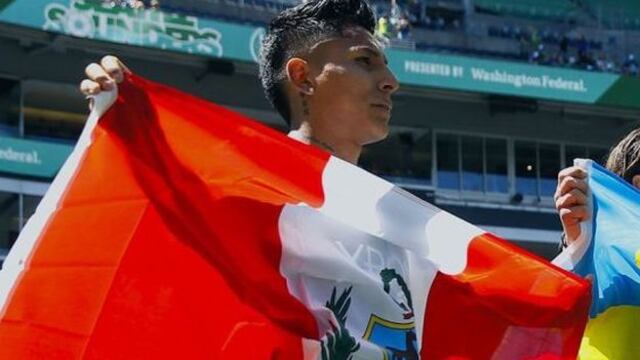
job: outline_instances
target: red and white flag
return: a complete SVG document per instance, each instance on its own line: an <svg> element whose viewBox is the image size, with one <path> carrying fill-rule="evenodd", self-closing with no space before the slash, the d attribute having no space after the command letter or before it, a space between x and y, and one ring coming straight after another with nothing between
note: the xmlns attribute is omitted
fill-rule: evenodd
<svg viewBox="0 0 640 360"><path fill-rule="evenodd" d="M79 143L8 256L0 276L0 359L317 359L575 359L587 317L590 298L586 282L411 195L381 179L313 147L297 142L226 109L131 75L114 94L100 94Z"/></svg>

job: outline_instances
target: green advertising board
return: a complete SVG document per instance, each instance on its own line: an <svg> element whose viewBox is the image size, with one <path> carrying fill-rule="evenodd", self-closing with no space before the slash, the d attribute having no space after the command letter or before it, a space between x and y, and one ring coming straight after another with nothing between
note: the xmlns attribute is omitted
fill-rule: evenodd
<svg viewBox="0 0 640 360"><path fill-rule="evenodd" d="M5 173L9 173L44 178L53 178L72 151L74 146L9 137L0 137L0 172Z"/></svg>
<svg viewBox="0 0 640 360"><path fill-rule="evenodd" d="M229 23L215 20L153 10L137 10L104 6L99 0L0 0L0 21L77 37L100 40L240 61L256 62L259 57L261 42L265 32L263 28ZM402 83L408 85L536 98L541 99L613 106L640 107L640 99L629 94L640 92L640 80L616 75L502 61L392 49L387 49L391 69Z"/></svg>
<svg viewBox="0 0 640 360"><path fill-rule="evenodd" d="M404 51L392 51L389 55L390 65L401 83L470 91L482 92L586 103L595 103L605 91L615 83L618 78L616 75L525 64L503 61L486 60L456 56Z"/></svg>
<svg viewBox="0 0 640 360"><path fill-rule="evenodd" d="M101 1L91 0L15 0L6 2L3 7L0 0L0 21L77 37L176 51L212 57L223 57L237 60L256 61L265 29L183 15L153 10L139 10L103 5Z"/></svg>

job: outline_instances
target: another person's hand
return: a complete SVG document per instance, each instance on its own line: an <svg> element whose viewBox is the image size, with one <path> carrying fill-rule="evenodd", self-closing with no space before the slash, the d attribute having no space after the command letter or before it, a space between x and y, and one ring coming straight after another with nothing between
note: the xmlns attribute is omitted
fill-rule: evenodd
<svg viewBox="0 0 640 360"><path fill-rule="evenodd" d="M118 83L122 82L124 78L124 74L130 72L128 68L115 56L107 55L102 58L99 64L97 63L90 63L85 69L85 71L87 78L82 81L80 85L80 89L84 95L95 95L103 91L108 91L113 89Z"/></svg>
<svg viewBox="0 0 640 360"><path fill-rule="evenodd" d="M587 173L582 167L573 166L561 170L558 175L558 183L554 197L555 203L563 228L567 245L573 243L580 235L580 223L589 219L589 214L587 206L587 194L588 186L586 181Z"/></svg>

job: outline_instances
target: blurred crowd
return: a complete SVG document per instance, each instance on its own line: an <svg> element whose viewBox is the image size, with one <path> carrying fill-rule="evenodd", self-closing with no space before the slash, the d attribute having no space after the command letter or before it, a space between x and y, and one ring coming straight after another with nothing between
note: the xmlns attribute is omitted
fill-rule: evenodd
<svg viewBox="0 0 640 360"><path fill-rule="evenodd" d="M440 31L463 31L465 17L463 12L432 6L420 0L378 0L374 2L377 6L379 16L375 34L383 40L389 39L406 40L414 42L417 49L468 53L475 56L502 57L543 65L572 68L591 71L618 73L633 76L640 76L640 67L633 53L629 53L624 56L608 54L606 47L615 46L615 38L611 38L606 45L601 41L590 39L583 34L572 32L563 33L547 29L540 30L532 26L525 27L495 24L488 27L489 37L507 38L518 42L520 46L520 53L500 53L488 51L429 45L423 34L417 34L411 29L422 29Z"/></svg>
<svg viewBox="0 0 640 360"><path fill-rule="evenodd" d="M462 30L463 13L454 11L439 11L440 9L436 7L429 7L429 3L423 0L374 0L372 2L377 11L378 17L378 22L376 30L378 36L388 39L393 39L406 40L413 39L412 28L418 28L436 30Z"/></svg>
<svg viewBox="0 0 640 360"><path fill-rule="evenodd" d="M99 0L99 2L110 7L117 7L139 9L148 9L146 8L156 9L160 7L159 0Z"/></svg>
<svg viewBox="0 0 640 360"><path fill-rule="evenodd" d="M540 31L534 27L523 29L517 26L505 25L501 27L495 26L489 27L489 36L513 39L520 43L520 58L531 63L560 67L565 67L591 71L618 73L634 76L639 75L639 67L634 54L628 54L622 59L610 56L605 50L603 42L587 38L584 34L571 32L563 34L548 30ZM615 45L613 37L609 42L609 46Z"/></svg>
<svg viewBox="0 0 640 360"><path fill-rule="evenodd" d="M376 26L376 35L385 42L394 41L394 45L410 43L413 49L437 51L449 51L477 56L502 57L514 60L527 61L534 64L573 68L591 71L618 73L634 76L640 75L640 67L634 53L630 53L621 58L617 55L611 55L604 49L615 45L613 37L605 46L601 41L590 39L583 34L571 32L563 33L547 29L540 30L532 26L523 28L518 25L496 24L488 26L488 35L492 37L510 39L519 43L521 53L502 53L470 48L466 49L446 46L435 46L428 43L422 34L416 34L417 29L440 31L464 31L465 12L431 5L423 0L371 0L378 14L378 20ZM160 9L160 0L92 0L107 6L137 9ZM286 2L287 6L294 6L290 1L276 0Z"/></svg>
<svg viewBox="0 0 640 360"><path fill-rule="evenodd" d="M407 40L412 38L411 30L411 23L409 19L409 14L402 9L397 2L397 0L391 0L389 11L379 15L376 27L376 35L383 40L387 39L396 38L400 40Z"/></svg>

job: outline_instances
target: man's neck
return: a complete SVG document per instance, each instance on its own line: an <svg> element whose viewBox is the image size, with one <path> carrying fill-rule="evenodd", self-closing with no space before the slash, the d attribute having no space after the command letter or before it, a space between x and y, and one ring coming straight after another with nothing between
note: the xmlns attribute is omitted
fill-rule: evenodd
<svg viewBox="0 0 640 360"><path fill-rule="evenodd" d="M341 159L356 165L362 149L362 146L350 143L337 141L335 139L329 140L329 136L322 136L316 132L312 131L314 130L307 122L302 124L289 132L288 136L301 142L318 147L331 153L335 156Z"/></svg>

